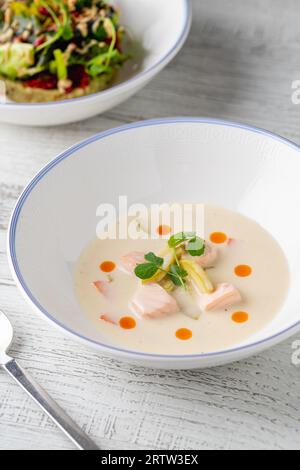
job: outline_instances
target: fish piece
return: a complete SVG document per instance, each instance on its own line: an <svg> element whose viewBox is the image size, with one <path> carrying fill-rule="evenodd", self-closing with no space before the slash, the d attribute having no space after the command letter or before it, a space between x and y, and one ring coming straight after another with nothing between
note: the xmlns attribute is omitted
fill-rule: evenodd
<svg viewBox="0 0 300 470"><path fill-rule="evenodd" d="M141 264L146 262L144 256L145 258L145 253L134 251L120 257L120 269L126 273L127 274L133 274L135 269L138 264Z"/></svg>
<svg viewBox="0 0 300 470"><path fill-rule="evenodd" d="M119 324L108 314L103 314L101 315L100 315L99 319L111 324L115 325Z"/></svg>
<svg viewBox="0 0 300 470"><path fill-rule="evenodd" d="M178 305L175 299L170 295L159 285L155 283L150 284L145 284L140 285L131 302L129 306L132 312L136 314L139 317L143 317L156 318L175 313L179 311Z"/></svg>
<svg viewBox="0 0 300 470"><path fill-rule="evenodd" d="M213 266L213 265L216 260L218 256L218 252L217 248L214 247L209 244L206 243L205 247L205 251L203 255L199 257L194 257L194 259L200 266L204 267Z"/></svg>
<svg viewBox="0 0 300 470"><path fill-rule="evenodd" d="M194 285L195 300L202 311L212 311L217 309L226 308L230 307L242 301L241 295L237 288L233 284L224 283L223 284L219 284L214 292L209 294L204 294Z"/></svg>
<svg viewBox="0 0 300 470"><path fill-rule="evenodd" d="M110 282L105 280L97 280L99 281L95 281L92 283L93 285L98 291L100 293L106 297L109 297L110 293Z"/></svg>

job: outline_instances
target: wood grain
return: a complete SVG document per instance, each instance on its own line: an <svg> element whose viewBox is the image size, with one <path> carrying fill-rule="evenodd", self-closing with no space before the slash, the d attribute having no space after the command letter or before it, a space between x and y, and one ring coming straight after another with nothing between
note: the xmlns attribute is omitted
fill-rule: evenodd
<svg viewBox="0 0 300 470"><path fill-rule="evenodd" d="M123 105L91 120L58 128L30 129L0 124L0 304L14 322L16 334L12 352L22 363L97 442L105 449L300 449L300 369L291 364L292 339L261 355L233 365L204 371L165 372L139 369L103 357L68 339L36 316L22 299L13 282L7 265L5 242L10 213L23 187L44 164L65 148L97 132L136 120L173 115L212 116L245 122L269 129L300 143L300 107L291 103L291 82L300 78L300 12L298 0L247 0L193 0L194 18L191 34L182 52L149 86ZM0 373L0 449L69 449L71 445L14 383L4 373Z"/></svg>

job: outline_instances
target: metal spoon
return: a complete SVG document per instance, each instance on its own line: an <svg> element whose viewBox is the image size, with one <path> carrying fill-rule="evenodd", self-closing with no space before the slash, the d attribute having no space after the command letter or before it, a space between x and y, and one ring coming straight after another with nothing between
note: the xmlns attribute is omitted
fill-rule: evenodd
<svg viewBox="0 0 300 470"><path fill-rule="evenodd" d="M29 395L56 424L73 442L80 450L100 450L97 446L53 400L35 381L25 370L21 368L15 360L7 355L7 351L13 339L13 328L7 317L0 310L0 365Z"/></svg>

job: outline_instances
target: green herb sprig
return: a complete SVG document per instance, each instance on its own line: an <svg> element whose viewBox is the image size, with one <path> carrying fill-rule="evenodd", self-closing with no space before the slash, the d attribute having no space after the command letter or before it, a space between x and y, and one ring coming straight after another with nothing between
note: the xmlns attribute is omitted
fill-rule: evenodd
<svg viewBox="0 0 300 470"><path fill-rule="evenodd" d="M139 264L135 269L136 276L141 279L147 281L154 277L159 271L164 273L171 279L175 286L181 286L185 288L188 275L187 271L183 269L178 258L177 251L184 243L186 252L193 256L202 256L205 251L205 241L197 236L195 232L180 232L170 237L168 244L169 248L173 250L175 263L171 264L168 270L163 269L164 259L157 256L152 252L145 255L145 259L146 263Z"/></svg>
<svg viewBox="0 0 300 470"><path fill-rule="evenodd" d="M147 280L152 278L162 266L164 261L163 258L158 257L153 253L151 252L145 255L145 259L147 263L140 264L135 268L135 272L136 276L143 280Z"/></svg>
<svg viewBox="0 0 300 470"><path fill-rule="evenodd" d="M139 264L135 269L136 276L142 280L148 280L155 276L159 271L164 273L169 276L176 286L185 286L185 282L184 278L188 275L186 271L176 264L171 265L169 271L164 270L162 267L164 262L163 258L158 257L153 253L151 252L145 255L146 263Z"/></svg>
<svg viewBox="0 0 300 470"><path fill-rule="evenodd" d="M170 267L170 272L169 270L168 276L176 286L181 286L185 288L186 286L186 278L188 274L181 266L176 263L177 264L172 264Z"/></svg>
<svg viewBox="0 0 300 470"><path fill-rule="evenodd" d="M205 251L205 240L197 236L195 232L179 232L171 237L168 242L169 248L177 248L186 242L186 251L192 256L202 256Z"/></svg>

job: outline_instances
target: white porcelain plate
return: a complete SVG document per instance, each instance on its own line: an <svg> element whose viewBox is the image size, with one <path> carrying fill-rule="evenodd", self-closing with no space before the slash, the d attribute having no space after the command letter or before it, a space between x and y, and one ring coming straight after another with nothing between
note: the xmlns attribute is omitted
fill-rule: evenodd
<svg viewBox="0 0 300 470"><path fill-rule="evenodd" d="M87 96L75 99L41 104L4 103L0 104L0 121L10 123L23 125L46 126L56 125L79 121L102 113L126 100L141 89L171 61L182 47L188 35L191 22L191 11L190 0L110 0L110 2L118 7L121 13L121 22L129 31L135 45L132 59L128 63L121 72L115 84L107 90Z"/></svg>
<svg viewBox="0 0 300 470"><path fill-rule="evenodd" d="M241 359L264 350L297 332L300 326L300 225L299 218L300 196L300 160L299 147L268 132L234 123L208 119L176 118L135 123L97 135L71 148L48 164L34 179L24 191L13 213L9 230L8 251L12 272L18 286L35 310L63 331L106 354L146 366L165 368L191 368L212 366ZM94 238L97 224L96 209L103 202L116 204L120 195L128 195L129 203L140 202L145 204L168 202L207 202L237 211L257 221L275 237L285 252L291 270L291 285L288 297L281 311L272 322L258 334L231 350L188 356L170 356L139 353L121 348L106 341L82 313L74 295L73 282L74 265L86 244Z"/></svg>

